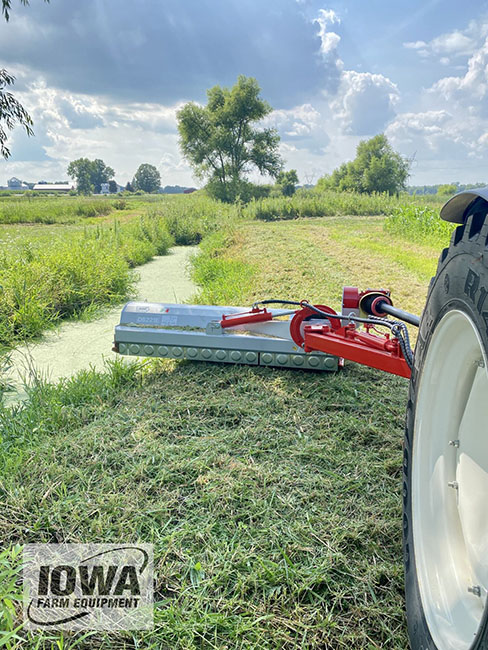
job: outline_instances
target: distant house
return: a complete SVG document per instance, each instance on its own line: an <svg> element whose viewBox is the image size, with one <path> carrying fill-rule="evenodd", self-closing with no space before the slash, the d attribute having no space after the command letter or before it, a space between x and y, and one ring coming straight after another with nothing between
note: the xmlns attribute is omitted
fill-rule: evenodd
<svg viewBox="0 0 488 650"><path fill-rule="evenodd" d="M74 183L51 183L41 182L34 185L33 190L45 193L49 193L56 192L66 193L70 191L75 189Z"/></svg>
<svg viewBox="0 0 488 650"><path fill-rule="evenodd" d="M8 189L12 190L16 190L29 189L29 188L28 184L15 177L11 177L7 182L7 185Z"/></svg>
<svg viewBox="0 0 488 650"><path fill-rule="evenodd" d="M190 194L198 190L195 188L187 188L182 192L185 194Z"/></svg>

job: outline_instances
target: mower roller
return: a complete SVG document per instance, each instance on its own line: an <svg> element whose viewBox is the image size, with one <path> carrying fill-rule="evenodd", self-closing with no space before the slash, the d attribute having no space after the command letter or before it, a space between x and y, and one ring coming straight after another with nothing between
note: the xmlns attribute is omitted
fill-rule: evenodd
<svg viewBox="0 0 488 650"><path fill-rule="evenodd" d="M267 366L306 370L337 371L349 360L410 379L405 431L403 473L403 540L408 631L412 650L488 650L488 193L488 187L458 193L441 209L441 219L458 224L448 248L442 251L435 276L431 279L426 305L421 318L394 306L388 290L344 287L341 313L327 306L310 304L307 300L267 299L246 308L130 302L125 306L115 332L114 350L121 354ZM406 323L419 328L415 353L411 350Z"/></svg>

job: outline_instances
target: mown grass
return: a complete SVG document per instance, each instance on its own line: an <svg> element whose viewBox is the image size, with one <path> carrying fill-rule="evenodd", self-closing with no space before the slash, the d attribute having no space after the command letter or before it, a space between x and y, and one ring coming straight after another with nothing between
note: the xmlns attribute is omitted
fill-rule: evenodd
<svg viewBox="0 0 488 650"><path fill-rule="evenodd" d="M45 329L60 319L79 314L91 306L119 302L128 296L133 284L132 267L145 263L155 255L165 254L173 241L163 220L141 218L122 225L115 221L110 224L71 230L64 228L53 232L47 239L41 230L39 240L20 236L6 241L0 253L0 345L10 345L15 341L36 337Z"/></svg>
<svg viewBox="0 0 488 650"><path fill-rule="evenodd" d="M423 309L429 279L435 271L439 248L428 243L422 244L412 243L385 230L383 217L351 217L347 219L329 217L270 223L246 223L224 235L206 240L201 253L193 262L193 277L202 287L197 297L199 302L209 302L249 304L262 298L306 299L340 309L342 286L353 285L363 288L382 287L391 289L394 302L406 309L418 313ZM235 273L230 271L229 277L239 276L239 280L226 283L221 268L235 269Z"/></svg>
<svg viewBox="0 0 488 650"><path fill-rule="evenodd" d="M303 373L262 368L166 362L135 366L114 364L106 375L89 370L57 386L35 383L26 406L12 410L0 407L0 502L0 536L7 544L60 541L151 542L155 545L156 569L155 628L148 632L111 635L31 637L20 630L21 641L12 641L12 649L51 648L60 643L64 648L244 649L407 648L404 616L401 535L401 488L402 437L407 381L349 363L340 374ZM245 224L206 237L194 265L194 275L202 285L199 300L246 304L263 297L306 298L338 307L342 285L387 286L403 307L419 312L427 285L424 277L435 267L437 252L428 244L416 247L383 229L384 218L330 218Z"/></svg>
<svg viewBox="0 0 488 650"><path fill-rule="evenodd" d="M400 493L402 384L368 370L358 369L335 375L296 374L265 369L162 363L148 375L117 368L116 379L90 371L57 387L40 385L31 391L31 403L14 414L2 412L1 498L0 535L9 542L150 541L156 546L156 587L155 628L150 632L91 637L77 648L298 648L401 647L404 641L401 567L398 562L400 541ZM22 634L14 648L52 647L54 642ZM364 384L374 381L375 390L364 390ZM67 649L78 638L64 638Z"/></svg>

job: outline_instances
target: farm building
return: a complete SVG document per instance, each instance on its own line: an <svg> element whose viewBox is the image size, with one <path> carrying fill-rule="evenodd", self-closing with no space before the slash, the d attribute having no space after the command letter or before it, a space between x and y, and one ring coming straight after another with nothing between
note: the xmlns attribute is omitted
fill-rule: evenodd
<svg viewBox="0 0 488 650"><path fill-rule="evenodd" d="M23 181L15 177L12 177L7 181L7 185L8 189L12 190L29 189L29 185Z"/></svg>
<svg viewBox="0 0 488 650"><path fill-rule="evenodd" d="M37 183L33 189L37 191L48 193L57 192L68 192L75 189L74 183Z"/></svg>

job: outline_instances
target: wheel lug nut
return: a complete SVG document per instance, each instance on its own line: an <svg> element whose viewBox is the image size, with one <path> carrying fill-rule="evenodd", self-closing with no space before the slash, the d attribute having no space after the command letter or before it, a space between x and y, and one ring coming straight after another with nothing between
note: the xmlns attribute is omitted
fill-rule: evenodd
<svg viewBox="0 0 488 650"><path fill-rule="evenodd" d="M476 596L481 597L481 590L480 586L476 585L475 585L471 587L468 587L468 592L469 592Z"/></svg>

